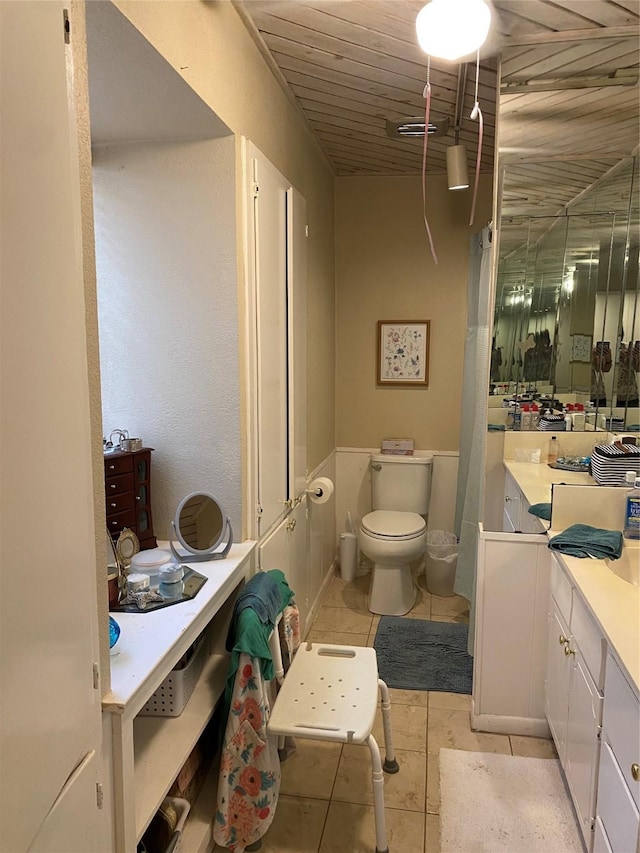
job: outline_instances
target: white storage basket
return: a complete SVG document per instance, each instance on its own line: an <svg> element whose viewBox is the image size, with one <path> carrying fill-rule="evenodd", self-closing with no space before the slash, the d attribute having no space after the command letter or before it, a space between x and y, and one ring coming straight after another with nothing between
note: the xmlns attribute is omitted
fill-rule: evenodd
<svg viewBox="0 0 640 853"><path fill-rule="evenodd" d="M193 654L187 663L183 668L172 670L152 695L139 713L140 716L160 716L177 717L182 713L192 693L206 661L208 645L203 634L196 642Z"/></svg>

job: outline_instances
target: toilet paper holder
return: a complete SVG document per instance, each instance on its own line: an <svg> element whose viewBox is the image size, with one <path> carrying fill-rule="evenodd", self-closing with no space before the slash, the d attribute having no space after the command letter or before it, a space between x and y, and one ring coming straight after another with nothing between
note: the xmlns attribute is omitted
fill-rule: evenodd
<svg viewBox="0 0 640 853"><path fill-rule="evenodd" d="M325 477L318 477L310 483L309 488L305 489L305 493L313 503L317 503L319 504L327 502L331 497L334 490L334 486L332 481Z"/></svg>

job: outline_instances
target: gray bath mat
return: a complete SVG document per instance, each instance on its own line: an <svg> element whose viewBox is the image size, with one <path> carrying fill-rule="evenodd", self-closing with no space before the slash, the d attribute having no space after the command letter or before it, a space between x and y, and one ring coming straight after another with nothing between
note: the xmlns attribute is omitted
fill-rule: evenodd
<svg viewBox="0 0 640 853"><path fill-rule="evenodd" d="M463 624L399 617L382 616L373 645L377 653L379 676L392 688L472 694L472 682L473 658L467 653L468 625Z"/></svg>

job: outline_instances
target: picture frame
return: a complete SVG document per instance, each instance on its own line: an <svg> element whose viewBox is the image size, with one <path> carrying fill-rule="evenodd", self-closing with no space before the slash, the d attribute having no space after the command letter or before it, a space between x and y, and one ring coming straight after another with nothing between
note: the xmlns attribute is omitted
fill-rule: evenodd
<svg viewBox="0 0 640 853"><path fill-rule="evenodd" d="M377 384L381 386L428 387L429 375L429 354L430 320L407 320L403 321L377 321Z"/></svg>

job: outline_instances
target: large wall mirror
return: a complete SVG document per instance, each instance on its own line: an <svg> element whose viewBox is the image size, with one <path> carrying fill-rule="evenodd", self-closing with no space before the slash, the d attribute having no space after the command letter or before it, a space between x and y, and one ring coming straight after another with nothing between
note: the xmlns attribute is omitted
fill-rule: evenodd
<svg viewBox="0 0 640 853"><path fill-rule="evenodd" d="M593 402L596 409L623 420L625 428L639 423L638 391L640 364L640 302L638 296L638 261L640 213L639 157L625 158L583 196L568 206L562 216L504 216L501 221L492 348L491 384L494 392L509 394L527 392L574 397L577 402Z"/></svg>
<svg viewBox="0 0 640 853"><path fill-rule="evenodd" d="M637 31L613 26L606 13L596 29L551 33L553 44L524 31L509 41L501 53L499 110L497 126L498 156L497 259L490 385L498 396L524 392L546 394L562 402L595 403L596 423L632 428L640 423L637 388L640 381L640 303L638 295L638 249L640 241L640 208L638 140L639 117ZM546 22L551 30L558 29L551 17Z"/></svg>

